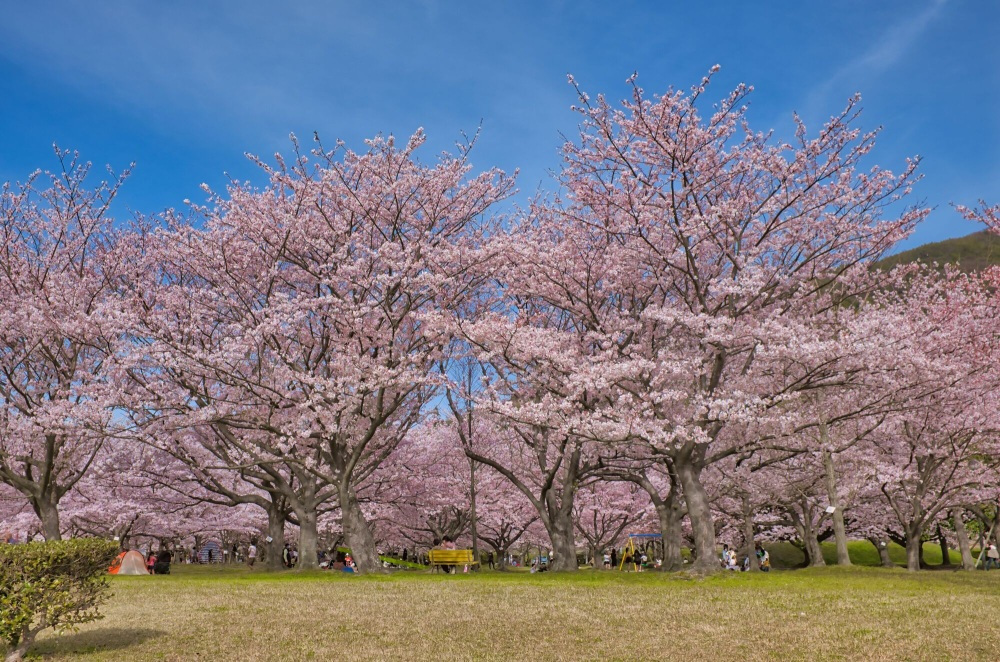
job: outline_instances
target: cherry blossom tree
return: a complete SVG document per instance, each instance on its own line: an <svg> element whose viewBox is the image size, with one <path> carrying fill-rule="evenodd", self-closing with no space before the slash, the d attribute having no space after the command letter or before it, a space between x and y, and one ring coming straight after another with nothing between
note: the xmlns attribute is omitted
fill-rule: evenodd
<svg viewBox="0 0 1000 662"><path fill-rule="evenodd" d="M885 319L893 322L886 334L902 334L907 347L894 358L902 382L911 384L909 406L890 416L876 432L872 461L880 489L904 536L907 550L907 565L910 570L919 570L922 539L950 509L972 501L998 459L997 378L990 365L998 350L996 330L999 309L994 298L998 272L994 270L981 275L965 275L950 270L939 276L931 272L916 274L900 285L901 294L888 293L883 304Z"/></svg>
<svg viewBox="0 0 1000 662"><path fill-rule="evenodd" d="M429 548L435 539L441 540L446 536L454 540L467 533L471 518L471 486L469 462L452 427L442 422L430 421L413 429L374 474L371 485L364 485L360 495L386 507L379 528L394 531L406 544Z"/></svg>
<svg viewBox="0 0 1000 662"><path fill-rule="evenodd" d="M325 486L334 486L346 542L363 573L379 568L373 536L356 492L417 422L440 381L433 368L448 340L447 327L439 321L474 293L481 276L476 269L482 236L490 229L490 207L511 192L512 180L495 170L471 178L466 147L457 156L443 155L436 165L421 165L414 154L426 139L420 131L400 148L392 137L369 140L367 152L315 149L316 166L297 150L295 161L272 168L261 163L271 180L263 192L235 182L225 195L213 195L211 208L203 208L204 231L175 219L169 231L156 233L149 255L147 282L135 292L143 320L142 386L154 410L182 413L191 423L210 425L237 445L237 430L247 433L255 447L242 449L259 469L279 461L291 467L309 497L296 512L301 529L300 566L314 567L317 511Z"/></svg>
<svg viewBox="0 0 1000 662"><path fill-rule="evenodd" d="M336 492L330 487L315 489L319 482L313 474L302 470L298 464L264 459L267 455L259 449L267 444L254 441L267 438L250 431L229 429L220 425L185 426L174 430L167 422L171 419L160 416L151 418L146 424L136 426L141 432L139 439L145 444L159 451L160 462L152 463L145 469L146 476L157 486L174 492L188 502L214 504L221 507L253 506L262 510L267 519L263 547L264 564L273 571L281 568L281 553L285 540L286 522L299 526L299 549L310 550L313 531L299 524L309 519L301 514L313 511L318 521Z"/></svg>
<svg viewBox="0 0 1000 662"><path fill-rule="evenodd" d="M476 473L478 498L477 507L477 528L479 536L495 551L498 561L498 568L502 570L506 569L509 555L518 543L526 539L537 540L545 538L544 528L540 526L538 512L531 501L504 475L487 466Z"/></svg>
<svg viewBox="0 0 1000 662"><path fill-rule="evenodd" d="M578 566L573 510L579 485L591 478L597 466L596 459L588 453L588 445L569 435L561 434L542 425L512 423L506 418L479 417L479 422L469 429L459 423L455 426L467 457L505 477L535 509L538 518L547 533L553 554L551 565L552 570L575 570Z"/></svg>
<svg viewBox="0 0 1000 662"><path fill-rule="evenodd" d="M601 557L606 549L618 545L631 528L648 518L650 506L648 495L641 487L632 482L595 480L579 489L574 504L574 522L577 530L588 546L588 554L594 567L600 567Z"/></svg>
<svg viewBox="0 0 1000 662"><path fill-rule="evenodd" d="M121 321L117 295L122 268L118 233L108 210L128 172L109 174L109 179L92 189L86 187L90 166L75 155L55 149L61 170L45 174L35 173L25 184L5 184L0 191L0 480L20 492L38 516L45 539L58 540L61 536L59 502L91 470L104 442L117 426L111 412L117 400L118 382L110 378Z"/></svg>
<svg viewBox="0 0 1000 662"><path fill-rule="evenodd" d="M926 210L900 208L916 174L914 161L899 175L866 164L876 134L857 130L858 100L854 99L812 139L796 117L795 141L787 144L748 129L745 103L751 88L740 86L703 119L698 108L708 77L688 94L673 90L654 98L633 84L633 97L618 108L580 92L583 121L579 140L565 145L561 197L536 203L525 219L502 238L504 262L497 267L504 305L464 329L476 353L501 377L507 372L517 376L503 381L510 395L495 389L511 417L528 420L548 436L615 445L643 444L671 459L684 495L698 553L696 569L715 571L715 533L709 498L700 477L706 467L731 454L747 452L758 440L730 431L767 415L782 416L780 404L802 391L815 390L836 377L828 363L810 356L825 347L802 341L811 316L831 309L855 292L854 280L871 281L868 266L925 216Z"/></svg>

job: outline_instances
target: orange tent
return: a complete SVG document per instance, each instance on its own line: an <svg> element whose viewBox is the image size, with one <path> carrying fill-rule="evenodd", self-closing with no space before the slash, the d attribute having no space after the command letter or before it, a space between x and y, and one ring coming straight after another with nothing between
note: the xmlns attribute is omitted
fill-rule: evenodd
<svg viewBox="0 0 1000 662"><path fill-rule="evenodd" d="M145 560L141 554L134 550L121 552L112 563L109 569L109 573L115 575L148 575Z"/></svg>

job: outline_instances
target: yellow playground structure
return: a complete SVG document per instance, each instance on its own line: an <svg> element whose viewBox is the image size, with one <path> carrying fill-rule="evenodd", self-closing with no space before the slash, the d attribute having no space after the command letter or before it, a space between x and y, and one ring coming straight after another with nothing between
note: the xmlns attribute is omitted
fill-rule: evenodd
<svg viewBox="0 0 1000 662"><path fill-rule="evenodd" d="M662 539L662 535L658 533L630 533L622 554L618 570L624 570L626 558L631 558L635 570L639 570L640 563L636 560L642 550L636 546L636 541L658 540Z"/></svg>

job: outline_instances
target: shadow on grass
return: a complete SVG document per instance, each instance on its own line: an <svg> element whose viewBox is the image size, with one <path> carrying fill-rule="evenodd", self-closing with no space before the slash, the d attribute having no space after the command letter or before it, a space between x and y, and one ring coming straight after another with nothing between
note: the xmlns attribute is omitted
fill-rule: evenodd
<svg viewBox="0 0 1000 662"><path fill-rule="evenodd" d="M166 634L164 631L145 628L131 628L109 627L62 635L51 635L36 642L29 651L29 657L42 656L46 659L68 659L84 653L98 653L128 648Z"/></svg>

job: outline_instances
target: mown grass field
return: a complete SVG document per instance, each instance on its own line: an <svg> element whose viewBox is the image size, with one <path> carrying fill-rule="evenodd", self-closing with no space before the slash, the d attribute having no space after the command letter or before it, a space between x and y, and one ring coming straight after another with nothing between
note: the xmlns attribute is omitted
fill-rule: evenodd
<svg viewBox="0 0 1000 662"><path fill-rule="evenodd" d="M103 610L106 619L87 625L79 633L41 639L30 655L51 660L341 660L437 660L460 659L531 660L767 660L1000 660L1000 632L994 616L1000 612L1000 572L907 571L866 567L723 574L704 579L654 573L632 574L587 570L574 574L482 573L449 577L414 571L368 577L326 573L250 573L242 568L178 566L171 576L113 578L113 597Z"/></svg>

